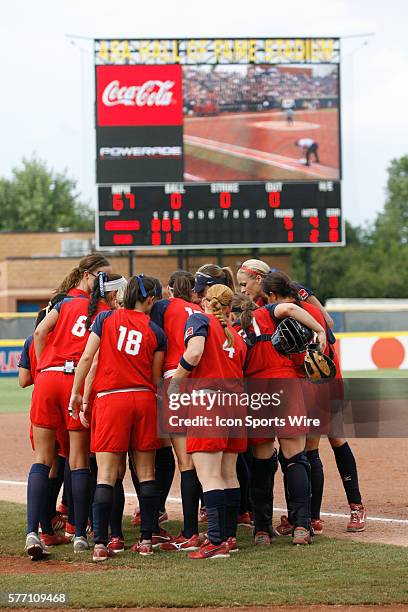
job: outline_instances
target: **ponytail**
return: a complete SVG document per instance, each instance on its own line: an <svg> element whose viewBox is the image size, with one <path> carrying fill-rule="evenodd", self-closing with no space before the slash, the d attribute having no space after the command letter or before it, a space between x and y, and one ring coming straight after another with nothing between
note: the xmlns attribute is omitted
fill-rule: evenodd
<svg viewBox="0 0 408 612"><path fill-rule="evenodd" d="M92 253L82 258L77 266L66 276L59 286L59 287L54 290L54 293L63 293L67 294L70 290L78 286L82 279L84 272L92 272L102 267L109 267L110 265L109 261L105 256L100 253Z"/></svg>
<svg viewBox="0 0 408 612"><path fill-rule="evenodd" d="M192 302L192 293L195 281L193 274L187 271L182 270L178 270L171 275L168 282L169 287L173 290L173 296L184 300L188 302Z"/></svg>
<svg viewBox="0 0 408 612"><path fill-rule="evenodd" d="M257 309L257 305L254 303L250 297L244 294L234 294L231 305L233 312L239 316L240 324L241 328L245 331L249 329L252 323L253 319L252 312Z"/></svg>
<svg viewBox="0 0 408 612"><path fill-rule="evenodd" d="M77 266L67 275L61 283L58 288L55 289L53 293L57 294L62 293L66 295L69 291L75 287L77 287L80 282L82 278L82 274L80 268Z"/></svg>
<svg viewBox="0 0 408 612"><path fill-rule="evenodd" d="M232 271L230 267L223 267L222 270L224 274L225 278L225 285L228 286L234 293L235 289L234 276Z"/></svg>
<svg viewBox="0 0 408 612"><path fill-rule="evenodd" d="M208 290L205 299L211 312L215 316L222 326L227 343L227 347L230 348L234 346L234 335L228 325L228 321L223 310L226 307L231 305L233 294L230 288L220 284L216 284L211 286Z"/></svg>
<svg viewBox="0 0 408 612"><path fill-rule="evenodd" d="M156 286L155 279L140 274L136 276L131 277L127 285L123 300L124 309L134 310L137 302L141 303L145 302L148 297L156 297Z"/></svg>

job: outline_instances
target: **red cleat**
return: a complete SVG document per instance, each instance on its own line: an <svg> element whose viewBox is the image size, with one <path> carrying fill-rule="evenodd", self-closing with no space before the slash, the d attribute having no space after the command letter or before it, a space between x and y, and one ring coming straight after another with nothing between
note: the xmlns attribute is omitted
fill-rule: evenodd
<svg viewBox="0 0 408 612"><path fill-rule="evenodd" d="M198 534L194 534L191 538L187 538L181 533L177 537L167 542L160 545L160 550L169 552L172 551L194 551L199 550L202 543L202 540Z"/></svg>
<svg viewBox="0 0 408 612"><path fill-rule="evenodd" d="M365 530L366 524L366 511L365 507L361 504L350 504L351 515L350 516L350 520L347 526L347 531L352 533L361 532Z"/></svg>
<svg viewBox="0 0 408 612"><path fill-rule="evenodd" d="M294 527L293 538L292 543L295 545L307 545L312 543L312 538L309 530L303 527Z"/></svg>
<svg viewBox="0 0 408 612"><path fill-rule="evenodd" d="M103 544L95 544L94 550L93 553L93 561L96 562L101 562L105 561L109 558L115 557L114 553Z"/></svg>
<svg viewBox="0 0 408 612"><path fill-rule="evenodd" d="M124 540L123 538L115 537L111 537L111 538L108 544L107 543L107 548L113 552L114 554L118 554L119 553L124 552L125 548L124 547Z"/></svg>
<svg viewBox="0 0 408 612"><path fill-rule="evenodd" d="M237 539L234 537L229 537L227 540L228 547L229 551L229 553L237 553L239 550L237 542Z"/></svg>
<svg viewBox="0 0 408 612"><path fill-rule="evenodd" d="M249 511L238 516L238 526L249 527L249 528L253 527L253 524Z"/></svg>
<svg viewBox="0 0 408 612"><path fill-rule="evenodd" d="M60 503L57 508L57 513L60 513L63 517L66 522L68 519L68 506L62 503Z"/></svg>
<svg viewBox="0 0 408 612"><path fill-rule="evenodd" d="M289 523L287 516L283 515L282 514L280 524L274 529L274 533L278 536L291 536L293 533L294 526Z"/></svg>
<svg viewBox="0 0 408 612"><path fill-rule="evenodd" d="M313 531L314 535L319 535L323 533L323 525L324 521L320 519L313 519L311 520L311 524Z"/></svg>
<svg viewBox="0 0 408 612"><path fill-rule="evenodd" d="M71 538L61 535L53 534L53 535L42 533L41 532L40 538L44 545L48 547L61 545L68 544L71 542Z"/></svg>
<svg viewBox="0 0 408 612"><path fill-rule="evenodd" d="M142 542L138 542L134 544L131 548L131 551L139 554L143 556L153 555L153 551L152 542L150 541L144 541Z"/></svg>
<svg viewBox="0 0 408 612"><path fill-rule="evenodd" d="M65 528L66 521L61 513L57 512L56 511L56 515L52 518L51 523L53 530L56 531L61 530Z"/></svg>
<svg viewBox="0 0 408 612"><path fill-rule="evenodd" d="M66 522L65 527L65 536L73 540L75 536L75 525L69 524L71 523Z"/></svg>
<svg viewBox="0 0 408 612"><path fill-rule="evenodd" d="M189 553L188 556L191 559L198 559L221 558L230 558L229 547L226 541L218 545L215 545L209 542L201 546L199 550Z"/></svg>
<svg viewBox="0 0 408 612"><path fill-rule="evenodd" d="M169 532L163 529L160 529L160 533L152 535L152 546L153 548L157 548L162 544L172 541L174 538Z"/></svg>
<svg viewBox="0 0 408 612"><path fill-rule="evenodd" d="M135 526L140 526L141 518L139 509L135 509L131 522L132 526L137 527Z"/></svg>
<svg viewBox="0 0 408 612"><path fill-rule="evenodd" d="M255 533L254 537L254 541L255 545L262 546L266 545L267 546L271 545L272 539L269 533L262 531L260 531Z"/></svg>

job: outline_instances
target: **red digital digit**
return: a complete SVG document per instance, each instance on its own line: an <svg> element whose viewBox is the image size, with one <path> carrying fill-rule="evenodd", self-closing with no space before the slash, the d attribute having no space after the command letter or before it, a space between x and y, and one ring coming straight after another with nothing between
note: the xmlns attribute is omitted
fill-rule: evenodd
<svg viewBox="0 0 408 612"><path fill-rule="evenodd" d="M226 209L230 208L231 204L231 194L228 192L221 192L220 195L220 206L222 209Z"/></svg>
<svg viewBox="0 0 408 612"><path fill-rule="evenodd" d="M317 228L319 227L319 218L317 217L311 217L310 216L309 221L312 226L312 227Z"/></svg>
<svg viewBox="0 0 408 612"><path fill-rule="evenodd" d="M172 222L172 228L174 232L180 232L182 229L182 227L180 219L173 219Z"/></svg>
<svg viewBox="0 0 408 612"><path fill-rule="evenodd" d="M329 217L329 228L332 229L337 229L338 227L339 221L338 217Z"/></svg>
<svg viewBox="0 0 408 612"><path fill-rule="evenodd" d="M171 232L167 232L169 233L166 233L165 243L168 245L171 245L172 243L172 237Z"/></svg>
<svg viewBox="0 0 408 612"><path fill-rule="evenodd" d="M114 234L113 237L113 243L116 245L129 245L133 244L133 236L130 234Z"/></svg>
<svg viewBox="0 0 408 612"><path fill-rule="evenodd" d="M292 218L288 217L284 217L284 228L287 230L292 230L293 228L293 222Z"/></svg>
<svg viewBox="0 0 408 612"><path fill-rule="evenodd" d="M172 193L170 197L170 205L173 210L179 210L182 206L182 195L179 193Z"/></svg>
<svg viewBox="0 0 408 612"><path fill-rule="evenodd" d="M332 242L338 242L339 240L339 233L337 229L333 229L329 230L329 241Z"/></svg>
<svg viewBox="0 0 408 612"><path fill-rule="evenodd" d="M312 229L310 232L309 237L309 241L313 243L315 243L319 241L319 231L316 229Z"/></svg>
<svg viewBox="0 0 408 612"><path fill-rule="evenodd" d="M160 232L161 228L161 220L157 218L152 218L151 223L151 228L152 232Z"/></svg>
<svg viewBox="0 0 408 612"><path fill-rule="evenodd" d="M269 195L269 206L272 208L277 208L280 206L281 202L281 196L280 192L270 192Z"/></svg>
<svg viewBox="0 0 408 612"><path fill-rule="evenodd" d="M288 230L288 242L293 242L294 238L294 233L291 229L289 232Z"/></svg>
<svg viewBox="0 0 408 612"><path fill-rule="evenodd" d="M162 231L167 232L171 231L171 220L168 218L164 218L162 221Z"/></svg>
<svg viewBox="0 0 408 612"><path fill-rule="evenodd" d="M159 232L152 232L151 239L151 243L153 246L157 246L161 244L161 237Z"/></svg>
<svg viewBox="0 0 408 612"><path fill-rule="evenodd" d="M129 193L125 194L125 196L128 200L129 201L129 205L130 209L135 209L135 197L133 193Z"/></svg>
<svg viewBox="0 0 408 612"><path fill-rule="evenodd" d="M114 194L112 198L112 202L113 208L114 210L119 211L123 210L124 206L124 202L121 194Z"/></svg>

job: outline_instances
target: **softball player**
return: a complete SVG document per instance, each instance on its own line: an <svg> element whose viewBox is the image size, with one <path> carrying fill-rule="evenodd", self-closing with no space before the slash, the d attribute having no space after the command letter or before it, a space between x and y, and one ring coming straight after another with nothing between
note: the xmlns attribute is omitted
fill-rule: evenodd
<svg viewBox="0 0 408 612"><path fill-rule="evenodd" d="M38 559L48 552L38 537L38 526L43 514L50 469L54 460L56 432L63 427L69 431L69 449L63 449L66 455L69 451L69 459L72 470L72 489L75 519L75 530L74 551L79 552L88 547L86 539L86 528L88 520L90 482L88 433L80 423L69 416L67 410L75 369L86 343L88 332L85 324L88 317L88 299L83 297L65 299L57 304L47 315L34 331L34 341L37 360L37 374L31 403L30 418L32 424L35 449L35 462L31 468L28 480L27 497L28 526L26 544L26 550L29 556ZM116 290L111 290L107 294L105 303L99 303L100 309L108 309L110 304L114 305ZM99 278L95 280L95 284L103 283L105 277L104 273L100 273ZM118 275L107 276L107 281L118 281Z"/></svg>
<svg viewBox="0 0 408 612"><path fill-rule="evenodd" d="M156 383L160 380L166 345L166 337L163 331L148 317L155 299L156 291L154 279L140 275L130 279L124 297L124 308L98 315L93 325L91 334L76 372L69 405L74 418L78 418L78 412L82 405L81 388L91 368L95 355L99 349L98 361L93 386L96 396L92 412L91 450L96 453L98 468L98 480L93 505L94 548L93 561L104 561L115 554L108 547L108 527L113 498L113 489L119 473L124 456L131 447L140 486L141 540L131 548L143 556L152 554L152 533L154 514L158 506L158 494L154 473L155 450L158 446L156 410ZM87 418L87 411L85 406L83 412Z"/></svg>
<svg viewBox="0 0 408 612"><path fill-rule="evenodd" d="M200 430L187 428L186 451L191 454L194 466L202 486L208 521L208 538L201 546L199 550L189 553L189 558L198 559L229 557L230 552L237 552L236 532L240 501L240 492L236 469L237 453L246 450L246 436L244 430L239 437L229 437L228 430L222 430L220 437L208 438L199 437ZM177 385L177 380L189 377L196 380L200 384L207 378L206 388L211 389L211 378L242 380L246 348L245 343L228 321L233 292L225 285L216 284L209 287L203 300L205 314L195 312L186 321L184 337L186 348L173 377L169 392Z"/></svg>
<svg viewBox="0 0 408 612"><path fill-rule="evenodd" d="M206 294L207 288L215 284L222 284L230 288L234 292L235 289L233 273L229 267L221 267L215 264L205 264L198 269L195 275L195 282L193 290L193 302L200 304Z"/></svg>
<svg viewBox="0 0 408 612"><path fill-rule="evenodd" d="M276 303L275 295L265 292L270 304L254 311L250 303L242 302L240 322L252 345L248 352L245 374L246 378L261 379L289 379L298 379L298 374L292 360L277 351L271 341L271 337L282 318L290 317L317 333L321 348L325 349L326 339L323 327L305 311L296 305L285 302ZM309 468L304 451L306 442L305 431L299 428L297 437L285 437L283 429L279 438L282 468L287 477L288 492L293 504L293 544L311 543L309 499ZM251 438L253 458L251 473L251 495L254 517L254 542L259 545L270 544L272 535L273 489L274 474L277 468L277 458L273 438ZM303 399L301 391L295 384L286 385L285 402L291 413L302 411Z"/></svg>

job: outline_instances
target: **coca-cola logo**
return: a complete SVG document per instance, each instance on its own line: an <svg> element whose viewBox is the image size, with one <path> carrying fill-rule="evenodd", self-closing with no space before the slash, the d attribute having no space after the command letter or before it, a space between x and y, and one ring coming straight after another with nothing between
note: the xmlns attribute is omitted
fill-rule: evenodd
<svg viewBox="0 0 408 612"><path fill-rule="evenodd" d="M121 85L120 80L112 80L105 88L102 95L102 102L107 106L114 106L118 105L131 106L169 106L173 99L173 91L171 91L176 82L169 80L164 81L158 80L149 80L140 85L129 85L131 86Z"/></svg>
<svg viewBox="0 0 408 612"><path fill-rule="evenodd" d="M144 65L140 66L129 65L125 66L97 66L97 120L99 126L166 125L182 125L182 70L180 65L160 65L156 66Z"/></svg>

